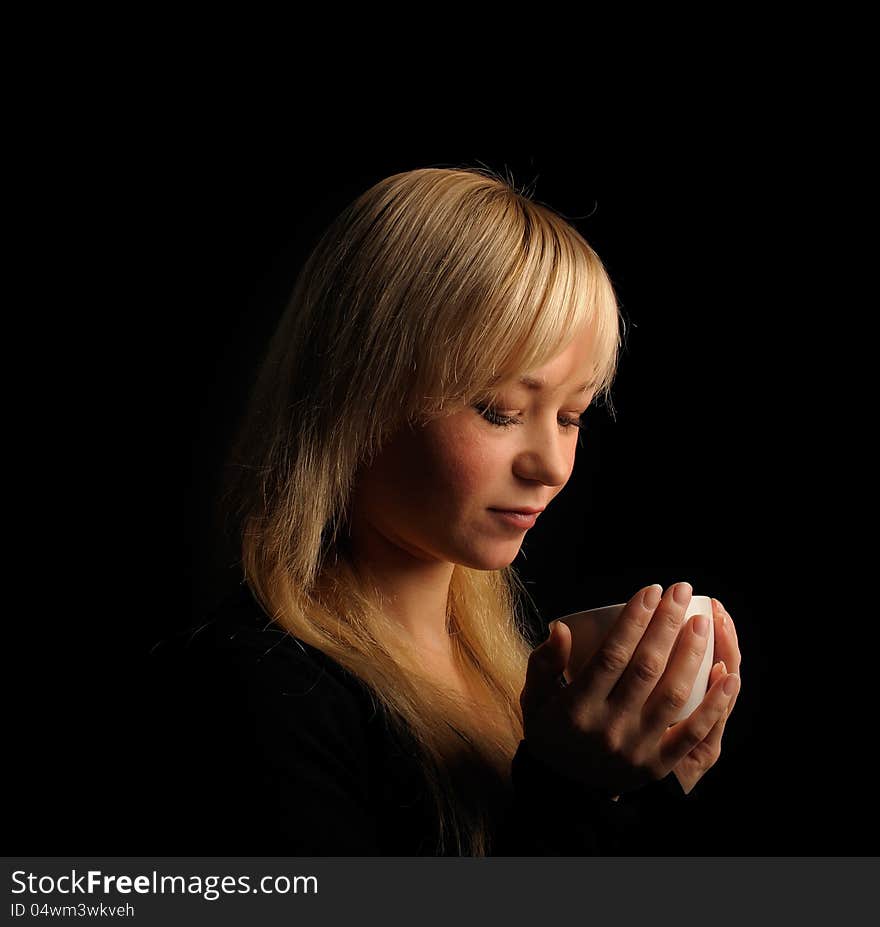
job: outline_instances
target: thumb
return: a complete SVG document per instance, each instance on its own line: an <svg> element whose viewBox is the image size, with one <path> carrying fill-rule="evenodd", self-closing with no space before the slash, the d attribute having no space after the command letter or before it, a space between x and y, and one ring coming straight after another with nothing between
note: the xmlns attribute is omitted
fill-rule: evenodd
<svg viewBox="0 0 880 927"><path fill-rule="evenodd" d="M547 639L532 651L528 662L524 694L528 702L542 704L546 699L560 691L560 677L563 671L567 667L571 649L571 632L567 625L557 619L549 625L550 633Z"/></svg>
<svg viewBox="0 0 880 927"><path fill-rule="evenodd" d="M547 662L548 672L554 680L568 665L571 649L571 634L569 626L557 619L549 624L550 632L547 639L541 646L547 649L545 656Z"/></svg>

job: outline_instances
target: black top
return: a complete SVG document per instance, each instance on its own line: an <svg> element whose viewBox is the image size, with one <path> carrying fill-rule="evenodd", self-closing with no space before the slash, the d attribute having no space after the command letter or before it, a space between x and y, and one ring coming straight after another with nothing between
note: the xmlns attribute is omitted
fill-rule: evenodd
<svg viewBox="0 0 880 927"><path fill-rule="evenodd" d="M393 736L362 683L327 655L286 632L268 618L245 585L201 624L155 645L150 656L156 708L152 736L156 785L151 814L156 833L165 836L167 851L179 855L396 856L433 855L436 830L427 788L412 753ZM512 793L487 797L494 822L494 856L663 855L699 852L691 805L674 774L615 800L599 797L579 783L562 776L531 756L523 739L512 762Z"/></svg>

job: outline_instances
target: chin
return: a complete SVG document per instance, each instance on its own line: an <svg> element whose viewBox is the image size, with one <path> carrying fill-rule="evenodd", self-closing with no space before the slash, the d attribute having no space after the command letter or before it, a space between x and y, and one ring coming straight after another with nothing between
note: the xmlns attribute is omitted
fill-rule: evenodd
<svg viewBox="0 0 880 927"><path fill-rule="evenodd" d="M497 551L491 554L487 553L483 555L471 557L458 561L463 565L476 570L487 571L493 571L502 569L510 565L516 558L519 552L520 546L518 545L516 549L506 553Z"/></svg>

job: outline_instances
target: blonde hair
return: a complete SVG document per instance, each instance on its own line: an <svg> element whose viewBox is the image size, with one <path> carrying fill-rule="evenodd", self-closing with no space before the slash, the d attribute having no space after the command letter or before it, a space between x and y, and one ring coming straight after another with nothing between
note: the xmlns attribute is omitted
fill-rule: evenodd
<svg viewBox="0 0 880 927"><path fill-rule="evenodd" d="M481 856L491 852L486 795L499 786L509 794L509 764L523 734L520 694L533 641L521 607L528 594L512 566L487 572L454 564L447 606L447 626L461 670L499 710L493 718L425 678L385 612L381 590L353 566L346 541L350 499L356 473L371 462L398 428L416 426L478 400L492 400L503 381L553 359L585 325L595 331L595 398L609 397L621 343L617 299L602 262L576 229L547 206L535 202L491 171L468 167L415 169L384 178L354 200L328 227L304 263L258 373L228 461L225 510L240 542L244 578L265 612L290 633L324 652L359 679L394 730L408 740L420 761L437 810L438 840L433 853Z"/></svg>

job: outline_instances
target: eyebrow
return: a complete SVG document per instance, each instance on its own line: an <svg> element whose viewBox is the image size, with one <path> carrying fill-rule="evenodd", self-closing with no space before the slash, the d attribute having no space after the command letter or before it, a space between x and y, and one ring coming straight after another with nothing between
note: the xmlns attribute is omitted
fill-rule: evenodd
<svg viewBox="0 0 880 927"><path fill-rule="evenodd" d="M529 389L538 391L542 389L546 386L546 380L525 375L519 377L518 382L528 387ZM595 381L591 380L575 387L574 392L582 393L587 392L589 388L595 385Z"/></svg>

